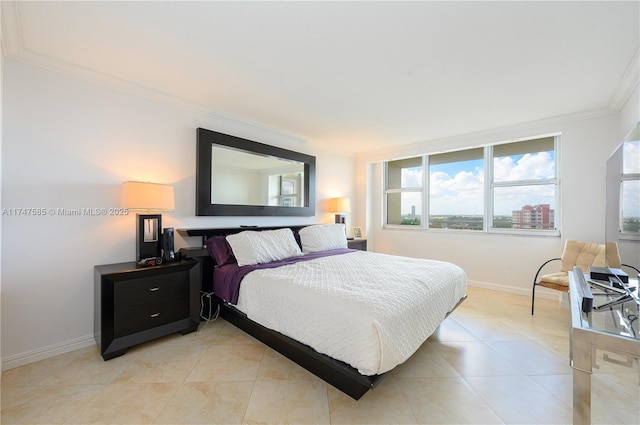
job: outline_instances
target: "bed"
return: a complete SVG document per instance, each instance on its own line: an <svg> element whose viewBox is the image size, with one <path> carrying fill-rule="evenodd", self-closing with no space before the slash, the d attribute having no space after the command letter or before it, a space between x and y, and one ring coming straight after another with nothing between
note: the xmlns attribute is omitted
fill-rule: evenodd
<svg viewBox="0 0 640 425"><path fill-rule="evenodd" d="M460 267L447 262L394 256L347 249L344 225L312 225L308 226L198 230L190 234L200 233L209 255L198 258L203 262L203 290L214 294L215 299L221 306L222 317L299 364L356 400L380 382L385 374L408 359L466 297L466 275Z"/></svg>

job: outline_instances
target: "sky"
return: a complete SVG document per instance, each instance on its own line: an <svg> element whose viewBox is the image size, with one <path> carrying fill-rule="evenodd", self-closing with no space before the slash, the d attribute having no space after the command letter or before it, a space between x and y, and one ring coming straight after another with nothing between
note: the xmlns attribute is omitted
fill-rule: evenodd
<svg viewBox="0 0 640 425"><path fill-rule="evenodd" d="M483 215L484 201L484 176L483 159L469 161L432 165L430 176L430 215L450 215L454 214L475 215ZM531 179L553 178L555 171L554 152L540 152L521 155L514 155L494 159L494 181L503 182ZM521 209L524 205L550 204L554 209L554 185L532 185L524 187L504 187L495 189L494 210L495 215L512 215L512 211ZM640 217L640 181L626 181L623 186L623 217ZM640 141L626 142L624 148L624 173L640 173ZM402 187L420 187L422 183L420 167L403 169L402 178ZM419 215L421 202L419 194L407 194L403 199L402 214L410 214L412 205L416 205L416 211Z"/></svg>
<svg viewBox="0 0 640 425"><path fill-rule="evenodd" d="M483 159L455 163L432 165L430 176L430 214L437 215L463 214L468 215L482 215L484 206L484 176ZM555 171L553 152L542 152L497 158L494 163L495 182L530 179L553 178ZM547 204L554 205L554 185L532 185L525 188L496 188L494 206L496 215L511 215L513 210L518 210L526 205ZM403 175L403 187L419 187L421 177L419 169L407 169ZM409 213L412 205L403 205L403 214Z"/></svg>

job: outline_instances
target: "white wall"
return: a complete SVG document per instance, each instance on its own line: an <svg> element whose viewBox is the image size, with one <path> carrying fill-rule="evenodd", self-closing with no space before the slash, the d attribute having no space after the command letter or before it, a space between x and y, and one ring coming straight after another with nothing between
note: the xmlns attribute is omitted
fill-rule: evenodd
<svg viewBox="0 0 640 425"><path fill-rule="evenodd" d="M472 285L529 295L536 270L545 260L560 256L565 239L578 239L603 243L604 239L605 160L620 141L619 116L612 115L578 120L567 117L526 124L482 133L426 142L391 151L377 152L358 158L357 171L358 202L370 202L371 210L367 215L360 211L357 218L359 223L366 223L370 247L378 252L444 260L458 264L464 268ZM525 237L463 232L394 230L382 228L382 174L380 161L402 157L504 141L555 132L562 132L560 149L561 237ZM548 296L557 297L557 292L548 292ZM362 194L366 191L370 192L368 199ZM368 177L360 177L368 171Z"/></svg>
<svg viewBox="0 0 640 425"><path fill-rule="evenodd" d="M5 60L3 80L4 97L2 177L2 200L4 208L45 208L46 215L6 215L2 217L2 293L1 304L2 368L6 369L74 349L93 344L93 265L134 260L135 256L135 216L60 216L50 212L59 208L106 208L119 206L121 185L126 179L171 184L175 187L176 210L163 214L163 227L224 227L241 225L302 224L332 221L333 217L323 209L327 198L338 195L351 196L354 190L354 159L264 127L145 98L10 60ZM317 156L317 212L315 217L195 217L195 151L197 126ZM199 245L199 239L186 240L177 235L176 247Z"/></svg>
<svg viewBox="0 0 640 425"><path fill-rule="evenodd" d="M212 180L216 182L212 191L212 203L239 204L258 205L267 203L267 199L260 199L260 194L266 192L260 190L259 185L261 180L260 175L257 171L239 167L216 164L212 169Z"/></svg>

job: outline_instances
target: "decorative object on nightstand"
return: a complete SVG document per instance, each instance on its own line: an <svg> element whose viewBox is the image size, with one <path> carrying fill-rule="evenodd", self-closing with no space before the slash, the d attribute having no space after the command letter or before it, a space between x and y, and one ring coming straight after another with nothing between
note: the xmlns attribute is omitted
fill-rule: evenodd
<svg viewBox="0 0 640 425"><path fill-rule="evenodd" d="M348 248L350 249L354 249L363 251L367 251L367 240L365 239L351 239L347 241Z"/></svg>
<svg viewBox="0 0 640 425"><path fill-rule="evenodd" d="M349 198L330 198L328 202L328 208L329 212L335 213L335 223L340 223L345 224L346 218L345 213L350 213L350 202Z"/></svg>
<svg viewBox="0 0 640 425"><path fill-rule="evenodd" d="M164 228L162 235L162 257L164 263L171 262L175 261L177 259L174 244L174 228Z"/></svg>
<svg viewBox="0 0 640 425"><path fill-rule="evenodd" d="M362 232L360 227L354 227L353 230L353 238L356 239L362 239Z"/></svg>
<svg viewBox="0 0 640 425"><path fill-rule="evenodd" d="M149 267L139 267L136 262L132 262L95 266L94 271L94 336L104 361L124 354L129 347L163 336L178 332L185 334L195 331L199 323L200 297L200 269L198 261L190 259Z"/></svg>
<svg viewBox="0 0 640 425"><path fill-rule="evenodd" d="M148 212L155 211L170 211L175 208L173 187L168 185L144 182L127 181L123 183L123 207L132 210L139 210ZM162 238L161 231L162 227L161 214L136 214L136 261L142 265L157 265L162 263Z"/></svg>

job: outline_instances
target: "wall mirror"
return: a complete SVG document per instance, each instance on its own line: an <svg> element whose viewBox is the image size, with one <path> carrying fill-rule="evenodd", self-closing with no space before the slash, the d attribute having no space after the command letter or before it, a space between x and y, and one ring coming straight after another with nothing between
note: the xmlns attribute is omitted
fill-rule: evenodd
<svg viewBox="0 0 640 425"><path fill-rule="evenodd" d="M204 129L197 128L196 201L196 216L315 216L315 157L249 140Z"/></svg>

